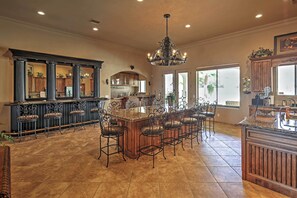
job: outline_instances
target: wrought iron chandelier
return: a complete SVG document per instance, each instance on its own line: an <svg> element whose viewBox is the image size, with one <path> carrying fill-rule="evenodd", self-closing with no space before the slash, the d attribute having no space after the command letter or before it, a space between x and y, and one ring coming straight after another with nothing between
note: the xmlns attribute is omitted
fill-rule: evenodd
<svg viewBox="0 0 297 198"><path fill-rule="evenodd" d="M147 60L153 65L165 66L178 65L185 63L187 59L187 53L181 54L180 50L174 49L175 45L171 40L168 35L168 20L170 16L170 14L165 14L164 17L166 21L166 37L160 42L160 48L159 48L152 54L148 53L147 56Z"/></svg>

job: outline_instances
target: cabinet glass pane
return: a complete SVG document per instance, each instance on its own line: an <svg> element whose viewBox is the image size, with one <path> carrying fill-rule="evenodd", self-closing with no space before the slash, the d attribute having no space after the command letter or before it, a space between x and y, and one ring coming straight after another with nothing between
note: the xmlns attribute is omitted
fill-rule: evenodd
<svg viewBox="0 0 297 198"><path fill-rule="evenodd" d="M295 95L295 65L287 65L285 66L279 66L277 69L277 79L278 95Z"/></svg>
<svg viewBox="0 0 297 198"><path fill-rule="evenodd" d="M71 66L61 65L56 65L56 97L59 98L68 97L72 97L73 95L73 81L72 68Z"/></svg>
<svg viewBox="0 0 297 198"><path fill-rule="evenodd" d="M26 86L25 88L26 92L26 99L42 98L46 98L46 87L47 89L46 82L46 64L42 63L31 62L27 62L26 65L26 76L25 80Z"/></svg>
<svg viewBox="0 0 297 198"><path fill-rule="evenodd" d="M94 94L94 86L93 75L94 69L90 67L81 67L80 70L80 96L83 97L92 97Z"/></svg>

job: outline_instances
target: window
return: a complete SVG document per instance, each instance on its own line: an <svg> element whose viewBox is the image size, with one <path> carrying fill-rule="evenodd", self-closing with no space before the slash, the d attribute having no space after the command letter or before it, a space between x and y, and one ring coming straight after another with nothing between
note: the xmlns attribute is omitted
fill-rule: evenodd
<svg viewBox="0 0 297 198"><path fill-rule="evenodd" d="M240 69L237 65L236 67L221 68L219 69L203 70L197 71L197 89L198 97L203 99L212 103L216 101L218 105L227 106L233 106L238 107L240 100Z"/></svg>
<svg viewBox="0 0 297 198"><path fill-rule="evenodd" d="M146 80L140 80L139 83L139 93L146 93Z"/></svg>
<svg viewBox="0 0 297 198"><path fill-rule="evenodd" d="M165 93L165 97L166 99L168 95L173 93L174 89L173 80L173 74L165 74L164 77L164 82L165 86L164 87L165 91L164 89Z"/></svg>
<svg viewBox="0 0 297 198"><path fill-rule="evenodd" d="M94 86L93 75L94 69L91 67L81 67L80 70L80 96L83 97L92 97L94 94Z"/></svg>
<svg viewBox="0 0 297 198"><path fill-rule="evenodd" d="M296 67L297 65L284 65L277 67L277 83L278 95L297 95L296 88Z"/></svg>
<svg viewBox="0 0 297 198"><path fill-rule="evenodd" d="M26 65L26 76L25 80L26 84L26 99L33 99L42 98L46 98L46 86L47 88L46 81L46 64L44 63L31 62L27 62Z"/></svg>
<svg viewBox="0 0 297 198"><path fill-rule="evenodd" d="M72 70L72 66L60 65L56 65L56 97L58 98L69 97L73 97L73 81Z"/></svg>

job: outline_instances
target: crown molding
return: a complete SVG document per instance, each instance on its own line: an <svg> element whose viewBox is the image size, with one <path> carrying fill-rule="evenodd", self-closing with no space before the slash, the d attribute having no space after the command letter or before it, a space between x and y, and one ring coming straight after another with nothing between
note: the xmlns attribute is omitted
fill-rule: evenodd
<svg viewBox="0 0 297 198"><path fill-rule="evenodd" d="M69 32L54 28L52 28L44 26L31 23L3 16L0 16L0 20L5 21L6 21L17 24L23 26L27 28L33 29L41 31L44 31L49 33L53 33L74 38L84 39L90 41L98 43L99 42L105 42L106 44L110 44L119 47L121 47L120 51L126 51L133 52L139 54L145 54L145 51L141 49L135 48L134 47L121 44L109 41L102 39L98 39L88 36L83 35L81 34Z"/></svg>
<svg viewBox="0 0 297 198"><path fill-rule="evenodd" d="M182 45L181 44L180 49L184 49L189 48L196 46L200 46L212 43L219 41L225 40L233 38L239 37L256 33L280 27L285 26L292 24L297 23L297 17L293 17L288 19L275 22L251 28L240 31L238 31L231 33L225 34L207 39L194 42L187 44Z"/></svg>

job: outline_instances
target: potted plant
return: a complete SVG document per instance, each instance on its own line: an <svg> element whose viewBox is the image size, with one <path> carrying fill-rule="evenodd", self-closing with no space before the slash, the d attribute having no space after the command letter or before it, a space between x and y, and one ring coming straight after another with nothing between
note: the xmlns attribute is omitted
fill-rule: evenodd
<svg viewBox="0 0 297 198"><path fill-rule="evenodd" d="M175 96L173 92L172 92L168 94L167 98L168 104L169 106L173 106L173 105L175 101Z"/></svg>

